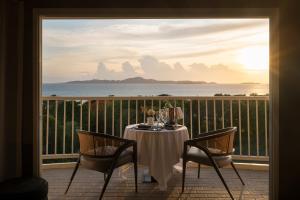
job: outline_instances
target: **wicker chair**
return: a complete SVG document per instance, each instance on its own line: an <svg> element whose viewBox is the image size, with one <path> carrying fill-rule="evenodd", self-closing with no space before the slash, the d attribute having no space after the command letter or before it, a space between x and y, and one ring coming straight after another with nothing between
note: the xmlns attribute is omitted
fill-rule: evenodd
<svg viewBox="0 0 300 200"><path fill-rule="evenodd" d="M137 146L136 141L130 140L125 139L112 136L105 134L95 133L84 131L78 131L79 140L80 146L80 150L79 157L67 188L65 194L67 193L79 166L80 165L88 169L95 170L104 173L104 178L105 182L99 199L102 198L107 186L110 179L115 168L117 168L125 164L132 162L134 163L135 185L135 189L137 193ZM131 147L134 150L127 149Z"/></svg>
<svg viewBox="0 0 300 200"><path fill-rule="evenodd" d="M231 155L234 151L233 144L234 138L237 128L235 127L231 127L227 128L209 132L200 134L197 138L185 141L184 145L183 162L182 187L182 192L184 192L185 177L186 169L186 162L191 161L198 163L198 179L200 175L200 164L208 165L209 166L213 166L225 187L229 194L232 200L234 199L232 194L229 189L219 169L227 165L231 165L239 178L242 184L245 185L243 181L235 167L234 163L233 163Z"/></svg>

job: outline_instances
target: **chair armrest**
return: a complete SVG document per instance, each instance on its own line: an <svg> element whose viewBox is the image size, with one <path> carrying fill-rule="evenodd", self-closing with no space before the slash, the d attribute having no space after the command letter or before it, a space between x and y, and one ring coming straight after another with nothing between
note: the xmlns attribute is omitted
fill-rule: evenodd
<svg viewBox="0 0 300 200"><path fill-rule="evenodd" d="M192 146L193 146L197 143L202 141L206 141L212 139L220 137L220 134L212 134L208 135L203 135L193 139L187 140L185 142L187 145Z"/></svg>
<svg viewBox="0 0 300 200"><path fill-rule="evenodd" d="M186 154L187 152L187 146L192 146L200 149L204 151L207 155L214 156L223 156L228 155L232 153L232 148L234 135L236 132L237 127L227 127L229 128L221 129L201 134L199 137L190 140L186 140L184 144L185 144L184 150ZM218 150L217 152L211 150Z"/></svg>
<svg viewBox="0 0 300 200"><path fill-rule="evenodd" d="M221 132L220 131L220 130L213 131L200 134L196 138L185 141L190 145L191 145L195 144L199 142L208 140L218 138L228 134L228 132L230 132L234 131L236 133L237 128L235 127L226 128L228 129L228 130Z"/></svg>
<svg viewBox="0 0 300 200"><path fill-rule="evenodd" d="M183 156L187 155L188 146L192 146L197 148L201 150L209 156L211 157L212 155L208 148L200 145L195 146L197 145L191 144L188 142L191 140L188 140L184 142L184 151Z"/></svg>
<svg viewBox="0 0 300 200"><path fill-rule="evenodd" d="M123 142L128 142L133 140L129 140L127 139L114 136L102 133L93 132L89 131L81 130L77 130L77 132L81 132L79 133L90 135L96 137L108 138L111 139Z"/></svg>
<svg viewBox="0 0 300 200"><path fill-rule="evenodd" d="M78 130L79 138L82 136L83 137L82 141L86 140L88 142L82 142L82 144L80 142L80 153L87 156L94 157L112 157L116 158L120 156L121 153L125 150L130 147L134 147L134 150L136 150L136 141L117 137L114 136L101 133L91 132L82 130ZM98 147L102 148L108 146L113 146L115 147L112 152L107 152L110 153L106 155L105 151L103 152L97 152ZM83 146L83 152L81 152L81 145L84 145ZM89 151L94 151L90 154ZM98 150L102 151L101 149Z"/></svg>

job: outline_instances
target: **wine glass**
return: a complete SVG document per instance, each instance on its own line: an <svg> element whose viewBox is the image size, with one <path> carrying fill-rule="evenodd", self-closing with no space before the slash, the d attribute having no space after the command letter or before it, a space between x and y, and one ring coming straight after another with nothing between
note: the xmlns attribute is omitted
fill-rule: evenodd
<svg viewBox="0 0 300 200"><path fill-rule="evenodd" d="M160 118L159 111L157 111L155 112L156 126L153 126L153 130L155 131L159 130L159 124L161 120Z"/></svg>
<svg viewBox="0 0 300 200"><path fill-rule="evenodd" d="M161 120L160 117L160 113L159 115L160 111L156 111L158 112L155 112L155 116L157 123L157 127L158 127Z"/></svg>
<svg viewBox="0 0 300 200"><path fill-rule="evenodd" d="M165 125L168 120L168 110L166 109L161 109L159 113L161 121L162 121Z"/></svg>

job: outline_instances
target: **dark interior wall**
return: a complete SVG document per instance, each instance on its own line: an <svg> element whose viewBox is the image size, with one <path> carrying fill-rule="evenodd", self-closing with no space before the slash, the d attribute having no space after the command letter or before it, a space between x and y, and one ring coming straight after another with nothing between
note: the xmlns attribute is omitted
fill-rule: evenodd
<svg viewBox="0 0 300 200"><path fill-rule="evenodd" d="M279 20L280 26L280 61L279 76L280 80L279 85L280 96L279 117L279 125L280 129L279 133L279 167L280 171L279 176L279 187L281 199L300 199L299 188L300 190L300 182L299 184L300 176L300 131L299 127L300 113L300 48L300 14L299 10L300 4L295 1L280 1L280 16Z"/></svg>
<svg viewBox="0 0 300 200"><path fill-rule="evenodd" d="M72 0L71 2L68 0L42 0L44 1L36 0L30 0L32 7L49 8L264 8L277 7L279 0L263 0L265 1L257 0L204 0L154 0L150 1L142 0L119 0L109 1L85 0L84 2L81 0Z"/></svg>
<svg viewBox="0 0 300 200"><path fill-rule="evenodd" d="M140 0L136 1L128 0L113 1L83 0L46 0L42 1L25 1L24 63L23 82L23 98L22 102L23 108L22 128L23 138L23 174L30 174L33 168L32 164L33 118L33 100L32 96L33 92L33 84L32 37L32 8L46 7L59 8L63 7L120 8L240 8L279 8L280 65L279 68L279 141L279 173L277 174L280 186L278 191L280 199L300 199L294 197L299 196L299 189L300 169L299 171L300 158L299 154L300 150L300 132L298 127L299 121L300 106L298 104L300 101L300 45L299 37L300 17L299 7L296 0L278 0L274 1L268 0L225 0L205 0L201 1L197 0L144 1ZM5 72L13 79L7 82L5 96L6 104L12 106L16 104L16 96L17 92L16 87L16 68L10 72ZM15 121L15 115L5 112L6 121L11 123ZM9 43L14 44L14 36L10 36ZM5 51L10 55L10 59L13 59L13 51ZM10 70L11 65L6 65L5 70ZM5 150L5 154L11 155L10 151ZM4 130L9 130L6 126ZM12 126L12 131L16 131ZM10 165L15 163L11 161ZM5 132L6 135L11 133ZM3 166L0 159L1 167Z"/></svg>
<svg viewBox="0 0 300 200"><path fill-rule="evenodd" d="M18 59L21 52L18 51L20 42L18 35L18 7L16 2L12 1L1 1L1 19L3 20L1 24L1 78L0 82L1 86L1 101L0 138L0 166L0 180L10 177L21 176L21 143L20 120L19 116L20 112L20 106L22 102L20 102L20 87L21 81L19 72L22 67L20 60ZM10 163L8 164L3 164L1 163Z"/></svg>
<svg viewBox="0 0 300 200"><path fill-rule="evenodd" d="M4 75L5 71L4 70L4 62L5 36L4 32L5 28L5 10L5 6L4 1L1 1L0 4L0 52L0 162L1 164L4 160L4 98L3 100L4 94ZM4 167L3 163L2 166L0 163L0 181L5 178L3 177L4 171Z"/></svg>

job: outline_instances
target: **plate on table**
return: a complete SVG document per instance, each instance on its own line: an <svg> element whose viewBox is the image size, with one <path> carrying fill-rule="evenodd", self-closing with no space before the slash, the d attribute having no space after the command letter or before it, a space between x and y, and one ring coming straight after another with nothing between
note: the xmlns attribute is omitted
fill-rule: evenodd
<svg viewBox="0 0 300 200"><path fill-rule="evenodd" d="M152 126L153 125L144 124L146 123L140 123L142 124L137 124L139 125L135 126L135 129L140 130L150 130Z"/></svg>
<svg viewBox="0 0 300 200"><path fill-rule="evenodd" d="M166 125L163 127L167 130L175 130L182 127L183 126L178 124L176 125Z"/></svg>

